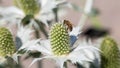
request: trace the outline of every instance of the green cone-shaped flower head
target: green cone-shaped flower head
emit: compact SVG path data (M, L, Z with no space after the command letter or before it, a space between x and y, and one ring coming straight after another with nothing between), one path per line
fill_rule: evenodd
M34 15L38 13L39 13L40 9L40 5L39 0L14 0L15 5L21 9L23 10L26 15Z
M15 48L16 50L13 40L12 35L9 30L3 27L0 27L0 56L3 57L8 56L12 56L13 54L14 52L15 54Z
M61 23L57 23L53 25L50 32L50 39L52 50L54 54L55 55L59 56L68 54L70 50L69 43L69 37L68 32L65 26L66 25L64 25Z
M102 55L101 60L101 68L120 68L120 57L119 48L117 47L117 43L111 38L110 37L106 37L103 41L101 47L102 54L101 57Z

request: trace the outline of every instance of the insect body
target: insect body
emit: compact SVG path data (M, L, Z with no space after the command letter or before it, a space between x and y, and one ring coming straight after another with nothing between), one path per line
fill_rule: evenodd
M63 25L64 23L67 27L67 31L68 30L72 31L73 27L71 22L67 20L64 20Z

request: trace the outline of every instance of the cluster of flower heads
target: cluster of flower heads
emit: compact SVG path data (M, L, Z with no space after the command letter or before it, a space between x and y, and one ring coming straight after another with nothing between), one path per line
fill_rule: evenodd
M37 61L44 59L52 59L56 64L59 68L63 68L65 67L64 63L69 62L74 64L78 64L82 66L84 68L119 68L120 63L120 59L119 50L117 46L117 43L111 38L107 36L108 37L103 37L103 39L99 40L103 42L101 43L95 43L91 42L91 39L88 43L86 40L81 40L80 37L82 28L84 25L85 21L87 18L87 13L88 15L91 11L93 0L86 0L86 3L84 11L83 9L84 12L80 20L80 23L77 24L79 25L75 27L74 28L68 20L66 24L65 20L64 22L57 22L56 15L59 19L59 17L56 12L64 7L71 7L71 3L68 2L64 0L14 0L16 7L14 6L5 8L1 8L0 6L0 16L1 14L2 18L0 18L0 60L1 60L6 57L12 57L17 63L18 61L18 60L17 56L21 56L24 54L29 54L27 53L36 51L39 52L44 56L40 56L34 59L30 65L30 66L36 62ZM4 24L7 23L10 27L12 23L13 24L17 24L17 27L18 29L16 34L13 38L12 34L14 34L8 30L10 30L10 28L2 27L3 23ZM46 38L47 39L42 39L40 37L35 37L38 39L34 39L32 36L35 32L36 36L40 35L39 34L39 32L45 34ZM51 28L50 29L47 33L44 26L48 26ZM98 48L94 46L99 45L100 47ZM21 53L22 50L26 52ZM52 26L48 25L51 24ZM4 59L3 62L5 61ZM9 13L8 11L9 9ZM50 14L50 18L49 16ZM15 43L14 41L15 39Z

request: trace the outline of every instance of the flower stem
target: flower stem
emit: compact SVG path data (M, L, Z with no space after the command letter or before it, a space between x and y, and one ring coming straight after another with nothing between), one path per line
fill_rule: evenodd
M67 60L64 64L64 68L68 68L67 65Z
M93 0L86 0L86 2L83 13L80 20L78 24L78 27L80 27L79 30L80 32L81 28L83 28L83 27L85 24L86 19L87 21L88 15L91 11L93 4Z
M54 8L53 10L55 17L55 21L58 22L58 8Z
M22 68L22 66L20 60L20 58L22 57L18 56L18 64L16 64L16 68Z
M38 68L42 68L42 62L40 61L38 61Z

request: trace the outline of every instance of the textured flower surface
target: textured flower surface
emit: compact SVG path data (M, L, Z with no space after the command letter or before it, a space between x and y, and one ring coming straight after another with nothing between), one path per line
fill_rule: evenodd
M14 44L12 36L9 30L3 27L1 27L0 30L0 56L5 57L6 56L10 56L14 54L15 53L15 49L16 49Z
M0 27L0 63L1 63L6 59L4 58L8 56L9 57L13 57L14 53L15 53L16 49L12 36L11 32L6 28L4 27Z
M57 65L61 68L64 68L64 63L68 61L68 60L73 63L78 63L84 66L83 63L86 62L93 62L97 56L98 58L99 56L99 49L96 48L92 46L88 46L88 45L92 45L93 44L89 44L85 42L81 42L78 44L80 45L75 48L73 50L71 46L70 48L70 40L68 32L65 25L61 23L57 23L53 25L50 32L50 39L48 40L36 40L30 41L22 46L19 50L24 49L28 50L26 51L32 50L30 51L36 50L42 53L43 55L44 53L44 56L39 58L34 59L32 63L31 64L31 65L37 61L37 60L48 59L53 59ZM30 45L32 46L29 46Z
M18 62L18 56L20 56L16 54L17 49L19 49L24 43L25 45L25 42L29 41L31 37L31 35L30 35L33 31L33 30L23 27L20 28L17 34L16 41L13 41L13 37L10 31L8 31L10 30L4 27L0 27L0 63L4 63L2 62L6 61L7 58L5 57L10 57L11 58L15 61Z
M101 45L102 56L101 59L101 67L104 68L119 68L120 66L120 52L116 42L111 38L109 37L105 37Z

